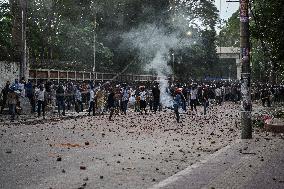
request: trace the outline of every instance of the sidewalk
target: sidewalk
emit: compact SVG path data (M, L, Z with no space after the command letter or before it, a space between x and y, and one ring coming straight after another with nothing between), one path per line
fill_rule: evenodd
M216 188L255 188L259 189L264 188L284 188L284 139L283 135L272 136L272 134L265 136L254 136L254 138L250 140L238 140L233 144L226 147L211 155L202 161L193 165L161 182L151 188L152 189L175 189Z

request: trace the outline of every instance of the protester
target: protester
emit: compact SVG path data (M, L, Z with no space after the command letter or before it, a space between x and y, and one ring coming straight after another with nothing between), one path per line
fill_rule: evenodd
M182 99L181 95L182 91L179 89L178 88L175 92L174 97L173 106L176 117L177 123L181 122L180 121L179 109L181 104L182 104Z
M191 89L190 94L190 100L191 112L193 112L193 109L197 115L197 107L196 109L197 105L197 99L198 91L197 86L198 85L194 84Z
M160 90L157 85L154 85L153 89L152 87L153 101L153 109L155 113L157 112L159 104L160 104Z
M222 91L220 87L218 85L217 88L215 90L215 95L216 99L215 97L216 103L217 105L221 105L222 101Z
M65 98L64 97L65 93L62 83L60 83L59 86L56 91L56 99L58 107L58 112L60 117L61 115L61 108L63 112L62 113L63 116L65 116L65 101L64 103Z
M203 103L202 101L204 111L204 115L208 114L207 113L207 108L209 105L209 91L207 86L205 86L202 91L202 95Z
M16 106L17 102L18 98L17 100L18 97L15 91L15 89L13 86L9 91L7 96L7 100L9 107L9 112L11 116L11 121L14 121L16 112Z
M111 88L110 90L110 94L108 95L108 99L107 101L109 110L110 110L109 120L112 121L112 117L114 112L115 106L115 94L113 90Z
M143 110L144 111L146 115L147 113L146 106L147 108L146 96L147 94L145 90L145 86L141 86L140 89L139 95L140 99L140 114L143 114Z
M45 113L46 99L47 95L45 90L43 86L41 84L39 88L41 90L37 91L35 95L37 100L37 109L38 117L42 116L41 115L41 111L44 119L45 119Z
M125 85L122 91L122 110L125 115L126 115L126 113L127 109L130 96L131 95L129 90Z
M35 97L34 95L35 93L33 85L31 81L29 81L26 85L26 95L29 100L31 107L31 113L34 113L36 109L35 104Z
M78 112L76 113L83 112L83 108L82 95L81 91L79 87L79 86L76 87L75 96L75 111Z
M36 111L39 116L45 116L46 102L49 102L48 107L54 108L58 105L58 112L60 116L65 114L65 105L67 104L69 108L74 106L77 113L82 112L84 105L88 106L88 116L92 110L94 116L97 110L99 115L110 112L109 120L112 120L114 114L119 116L120 112L125 115L132 111L147 115L147 106L149 103L151 112L156 113L159 109L160 111L163 103L164 108L174 109L177 121L180 121L180 113L176 107L181 108L185 113L188 102L192 113L198 116L197 110L197 106L201 105L205 116L208 112L208 105L221 105L223 101L230 101L238 103L240 100L240 84L237 82L212 82L206 81L202 82L178 83L169 83L166 91L161 91L157 83L143 82L124 83L116 82L102 84L93 82L85 83L73 82L54 84L51 82L43 82L35 88L30 80L23 89L24 79L19 83L17 79L11 86L8 81L2 92L2 101L1 114L8 101L8 95L12 88L16 95L16 106L19 98L23 100L22 94L23 90L29 100L31 108L31 113ZM271 85L256 83L252 85L252 100L256 103L261 100L264 106L274 106L284 101L284 87L280 85L271 86ZM17 113L19 108L10 108L11 119L14 119L13 112ZM22 103L22 106L28 107L26 103ZM175 92L178 88L178 94ZM170 101L165 103L165 100Z
M97 89L99 90L97 91L95 97L96 95L97 106L98 114L101 115L104 113L105 99L105 95L103 89L99 88L101 89Z
M88 116L90 116L92 110L93 114L94 117L95 113L95 93L93 88L90 88L89 91L89 96L90 94L89 101Z
M1 94L2 92L2 104L0 114L2 114L5 107L7 103L7 100L8 94L10 90L9 86L10 88L10 81L7 81L5 87L3 88Z

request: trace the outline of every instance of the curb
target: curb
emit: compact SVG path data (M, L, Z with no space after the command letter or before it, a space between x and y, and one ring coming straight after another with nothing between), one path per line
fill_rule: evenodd
M270 124L266 124L265 123L264 128L267 132L280 133L284 133L284 125L276 125Z

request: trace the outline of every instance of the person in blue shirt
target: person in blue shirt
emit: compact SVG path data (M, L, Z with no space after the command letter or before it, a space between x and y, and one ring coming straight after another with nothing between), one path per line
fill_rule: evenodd
M179 109L182 103L181 91L178 89L175 91L174 97L173 104L174 111L176 115L176 119L179 124L180 122L180 120Z
M30 102L31 108L31 113L34 113L36 111L35 102L34 91L35 93L34 88L34 87L31 81L28 81L28 82L25 87L26 92L26 96L27 96Z

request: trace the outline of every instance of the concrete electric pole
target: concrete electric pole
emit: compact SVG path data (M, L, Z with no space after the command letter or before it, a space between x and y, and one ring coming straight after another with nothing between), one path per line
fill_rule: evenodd
M249 0L240 0L240 42L241 64L242 68L241 77L241 93L242 97L241 112L241 125L242 129L241 136L242 139L251 139L252 137L251 110L252 112L251 93L251 77L250 56L250 43L249 36L250 38L249 29Z
M93 79L95 83L96 79L96 23L97 25L96 20L96 14L95 12L94 21L94 35L93 44L94 42L93 47L93 70L92 68L93 75Z
M27 50L26 37L26 33L27 15L27 0L20 0L20 9L19 9L21 12L21 45L20 50L21 54L20 63L20 74L19 72L20 79L23 78L28 79L28 75L27 58Z

